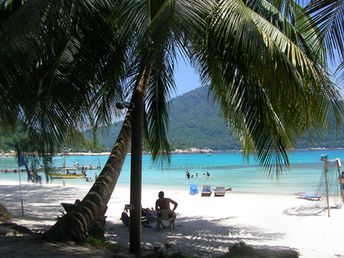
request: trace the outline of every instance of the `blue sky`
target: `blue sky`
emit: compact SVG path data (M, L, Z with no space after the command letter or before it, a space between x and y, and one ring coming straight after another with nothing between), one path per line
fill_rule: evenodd
M175 65L175 75L176 91L174 95L173 93L171 97L173 97L178 96L190 91L201 86L201 83L199 79L199 75L197 73L190 65L190 64L181 59L177 60L179 61Z

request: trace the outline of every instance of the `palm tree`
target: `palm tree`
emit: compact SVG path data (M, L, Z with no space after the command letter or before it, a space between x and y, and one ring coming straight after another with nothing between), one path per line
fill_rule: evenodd
M81 1L76 4L69 1L61 1L55 2L43 0L39 1L28 1L18 8L11 9L11 1L2 1L0 7L5 6L3 18L10 17L1 22L0 35L1 39L0 52L1 58L0 71L0 79L1 87L0 91L1 109L0 121L4 124L15 124L18 119L27 125L27 137L40 144L39 153L51 153L58 150L70 132L84 124L91 105L96 101L105 111L97 114L100 119L111 120L111 108L104 109L122 98L120 83L120 70L124 70L124 63L120 56L122 52L120 44L115 43L116 35L106 21L95 12L92 1ZM9 9L14 12L10 15L6 15ZM97 38L93 35L95 31L99 32ZM26 17L34 17L28 21ZM115 50L116 54L108 54ZM102 85L101 91L97 85ZM100 43L102 47L96 48ZM119 85L113 88L113 84Z
M68 71L77 72L80 82L71 75L63 78L78 85L84 84L83 95L78 98L82 107L73 113L77 119L90 104L88 96L99 95L104 102L105 111L110 109L108 104L114 95L124 97L115 92L124 77L131 100L131 105L127 112L121 131L107 162L95 183L83 200L75 205L74 209L57 222L46 235L47 239L80 241L84 239L91 226L103 216L122 167L130 142L132 129L137 121L130 119L137 106L137 99L144 99L145 117L144 126L145 138L151 149L153 159L158 158L161 153L165 153L168 159L169 147L166 135L167 127L167 102L170 91L174 89L173 69L177 51L181 51L184 55L200 73L204 83L210 82L210 94L220 103L226 119L235 128L247 155L253 151L264 166L269 169L275 167L278 171L285 165L289 164L287 150L293 146L293 140L306 129L312 127L319 128L326 125L329 114L335 114L338 118L342 108L338 104L339 93L327 77L324 65L313 45L305 40L306 32L301 33L296 23L288 21L275 6L264 0L259 1L171 0L153 1L149 0L135 1L131 0L119 3L114 9L110 2L107 8L92 8L88 6L89 16L80 22L75 22L70 28L78 27L70 35L81 34L79 44L73 44L75 53L79 54L80 62L64 62L66 70L61 71L61 75L69 75ZM84 55L92 44L82 36L89 32L82 24L91 24L86 21L93 18L100 27L92 26L94 32L106 31L104 35L106 45L114 46L106 56L101 47L94 48L105 56L97 54L88 59ZM0 82L7 90L15 82L7 79L5 72L1 72ZM106 78L103 67L111 69L112 85ZM85 69L90 64L90 72L86 77L78 65ZM21 77L16 64L9 64L15 68L16 79ZM18 109L27 102L20 99L17 103ZM1 102L0 110L8 108L9 104ZM55 87L63 87L64 83L57 81ZM55 39L54 31L47 39ZM41 48L49 46L54 42L47 42ZM56 60L56 56L51 55L48 60ZM111 90L113 95L101 94ZM115 70L116 65L124 69ZM45 84L42 89L50 89ZM84 29L80 33L79 25ZM45 108L46 116L50 114ZM109 40L106 35L112 35ZM14 49L11 53L18 53Z
M146 136L153 150L153 156L158 155L162 149L168 152L168 145L165 136L167 113L161 111L166 111L166 93L173 88L173 81L170 80L175 48L175 44L192 57L192 62L198 66L204 81L211 77L214 96L219 100L229 121L234 124L244 141L245 150L258 149L258 156L267 166L271 165L272 149L277 153L275 164L287 163L286 149L291 145L292 135L300 133L317 120L326 118L327 107L336 108L336 92L332 87L330 82L323 78L322 69L302 52L296 45L278 30L265 21L249 8L243 9L254 17L250 16L236 25L247 25L247 30L243 30L242 35L228 32L228 38L221 32L226 28L231 28L231 23L236 23L239 15L245 17L239 11L233 19L223 20L217 17L227 17L223 14L235 7L221 3L221 12L217 10L218 5L211 6L207 5L203 6L198 2L189 2L184 7L182 2L175 1L175 10L165 2L159 6L150 6L144 0L140 6L135 2L127 1L122 7L121 14L125 15L127 24L133 25L126 34L135 36L141 51L139 55L138 68L135 91L146 95ZM65 234L70 225L64 227L59 225L51 230L49 237L56 237L56 228L61 229L61 234ZM311 48L301 41L303 35L298 35L296 29L289 25L292 30L290 35L303 43L303 47ZM96 195L100 192L92 188L89 193L82 202L86 206L90 196ZM214 18L208 22L203 18L204 12L212 14ZM276 38L269 38L264 43L264 37L257 37L259 32L267 37L276 34ZM97 197L97 203L110 198L112 189L107 194L107 198ZM189 23L173 22L176 17L184 19ZM81 218L82 209L72 215ZM164 33L159 30L161 24L165 25ZM254 38L254 42L244 41L245 38ZM102 206L99 210L104 211L106 202L102 202ZM257 32L257 23L264 28ZM300 68L294 66L291 61L300 64ZM252 57L247 60L241 57L246 55ZM195 8L190 11L188 7L193 4ZM249 30L256 37L244 32ZM271 55L278 64L271 62ZM146 85L141 85L140 81L146 81ZM281 87L282 91L276 91L276 87ZM313 82L310 74L314 74ZM284 98L284 94L288 94L288 98ZM285 76L288 72L292 77ZM133 111L129 109L128 116ZM127 134L126 142L130 139ZM268 66L270 72L265 71ZM78 230L78 237L82 236ZM199 29L199 33L193 26Z
M4 40L0 46L0 56L2 61L0 65L1 103L1 123L15 123L18 118L27 126L27 139L37 142L40 153L53 153L75 128L80 128L91 109L99 121L111 121L114 103L123 98L121 83L121 77L126 71L126 76L130 77L130 72L124 68L127 53L131 49L122 49L122 43L117 38L116 31L107 21L94 7L92 1L81 1L75 4L69 1L43 1L29 2L14 9L13 14L0 17L9 17L1 23L0 35ZM127 152L130 139L130 129L125 121L119 141L125 142L120 147L116 143L114 152L108 159L112 166L106 166L93 188L97 191L106 190L102 182L102 178L107 183L109 173L115 179L112 189L109 189L110 197ZM91 210L93 216L88 222L87 227L95 221L105 213L102 209L107 202L107 197L101 196L102 202L97 202L101 209L96 208ZM71 229L76 228L70 238L75 240L84 238L84 233L79 234L78 229L79 225L74 220ZM19 27L28 14L37 18ZM99 0L96 8L102 8ZM90 199L94 203L94 198L89 193ZM126 122L131 118L128 113ZM82 232L87 232L87 228L83 228ZM98 37L93 37L96 32Z

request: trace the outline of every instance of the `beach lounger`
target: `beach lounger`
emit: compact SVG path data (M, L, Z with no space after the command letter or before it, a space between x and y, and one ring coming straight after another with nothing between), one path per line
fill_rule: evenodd
M201 196L211 196L212 190L211 191L211 186L209 185L203 185L203 190L202 188Z
M319 201L321 198L321 196L316 194L308 193L303 193L305 194L300 194L299 197L301 199L309 200L314 201Z
M225 197L225 187L216 187L214 193L215 198L217 196L223 197L224 195Z
M196 184L190 184L190 194L193 195L198 194L198 189Z
M142 208L141 214L141 224L144 225L149 225L150 222L157 219L157 212L154 210L147 208ZM132 206L130 204L126 204L122 213L121 212L121 217L120 219L126 227L130 225L130 221L129 210L130 210Z

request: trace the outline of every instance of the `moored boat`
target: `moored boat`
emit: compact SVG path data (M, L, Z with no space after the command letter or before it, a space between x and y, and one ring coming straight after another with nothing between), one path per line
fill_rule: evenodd
M81 179L85 178L85 175L81 173L77 173L73 172L74 173L50 173L49 176L53 179Z

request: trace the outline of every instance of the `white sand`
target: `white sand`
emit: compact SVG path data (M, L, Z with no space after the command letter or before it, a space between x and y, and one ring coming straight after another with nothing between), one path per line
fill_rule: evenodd
M226 192L226 197L202 197L198 195L189 195L187 190L151 188L143 188L142 207L153 207L159 190L164 190L166 196L176 200L179 204L177 210L176 231L170 231L165 229L158 232L153 228L142 228L142 243L147 247L157 246L162 247L167 243L171 244L171 251L180 251L202 257L212 257L227 251L231 244L241 241L253 246L270 246L278 248L291 248L296 250L300 253L300 257L318 258L331 257L344 257L344 246L343 242L344 226L344 208L332 210L330 219L325 212L317 216L294 216L285 214L285 210L303 205L308 206L314 202L298 199L293 195L269 195L246 193ZM61 215L62 208L59 204L63 202L73 203L76 198L82 199L88 190L86 186L73 187L52 185L46 186L41 186L30 184L24 184L22 188L25 214L22 219L21 215L19 186L2 182L0 186L0 201L14 214L13 222L26 226L32 229L46 229L54 223L56 217ZM107 218L108 240L118 243L124 246L128 246L128 228L124 226L120 220L120 216L125 204L129 202L129 188L116 187L108 207Z

